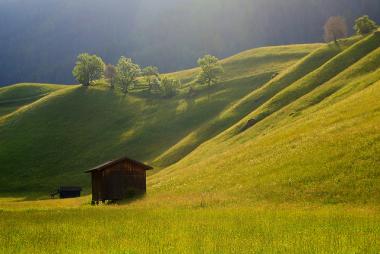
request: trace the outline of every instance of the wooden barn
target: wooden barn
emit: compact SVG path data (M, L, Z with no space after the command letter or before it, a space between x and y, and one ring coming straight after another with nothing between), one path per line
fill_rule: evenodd
M134 195L144 194L146 191L146 171L153 169L153 168L140 162L125 157L117 160L111 161L87 171L85 173L91 173L92 181L92 200L94 204L99 202L123 200Z

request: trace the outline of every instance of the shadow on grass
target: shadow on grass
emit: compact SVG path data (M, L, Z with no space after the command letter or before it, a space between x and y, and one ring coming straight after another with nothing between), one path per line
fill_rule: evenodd
M47 191L48 192L31 192L25 193L27 192L11 193L0 193L0 199L12 199L13 202L17 202L36 201L59 200L63 200L58 197L52 198L51 197L51 192ZM91 191L90 191L86 189L81 193L81 196L76 198L82 198L91 195Z
M108 206L117 205L127 205L133 203L142 199L147 195L144 193L140 193L142 194L130 194L126 199L120 200L112 200L106 201L105 205L110 205Z
M11 199L15 202L36 201L41 200L50 200L50 194L42 193L0 193L0 199Z

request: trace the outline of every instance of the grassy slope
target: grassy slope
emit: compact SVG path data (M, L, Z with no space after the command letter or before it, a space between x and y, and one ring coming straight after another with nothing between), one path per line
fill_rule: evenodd
M247 115L259 107L272 97L293 83L327 62L348 47L357 42L358 38L351 38L341 42L341 47L337 47L330 45L320 47L305 57L296 64L287 70L282 72L274 79L243 97L242 99L233 104L211 120L194 130L187 136L156 159L155 163L159 165L167 166L179 160L198 146L215 135L225 130ZM227 60L231 61L234 57Z
M380 175L378 154L380 150L380 106L378 100L380 93L380 81L362 91L348 98L325 109L315 112L311 115L297 118L271 131L260 133L255 132L255 128L249 129L245 134L226 141L222 144L212 141L204 145L178 164L150 178L149 183L154 194L187 196L187 195L199 197L203 195L212 202L241 202L255 202L259 201L282 202L353 203L365 203L378 204L380 200L380 194L379 183ZM265 121L274 120L269 118Z
M276 73L282 71L284 68L289 66L289 61L302 58L306 55L323 45L324 44L302 44L298 45L286 46L266 47L248 50L222 60L221 61L225 71L221 78L223 80L233 80L237 78L241 78L264 73ZM193 84L197 77L200 68L191 69L168 74L166 74L170 77L178 79L184 84Z
M134 158L145 161L152 161L192 131L210 120L232 104L267 82L274 72L287 68L321 45L314 45L299 45L257 49L243 53L236 57L223 61L226 69L231 75L229 79L224 78L222 84L214 87L212 91L200 90L195 98L188 98L184 95L168 100L145 98L143 94L136 94L125 98L101 88L93 88L69 87L56 92L23 107L14 113L0 119L0 161L2 165L0 180L0 192L25 192L54 189L56 186L74 184L83 185L88 182L88 175L82 174L84 170L103 162L127 154ZM251 61L250 68L243 68L247 61Z
M377 35L370 36L358 42L333 58L312 72L277 94L268 100L259 108L250 114L248 117L258 122L287 105L293 102L333 78L338 74L352 65L380 46L380 34L375 34Z
M378 204L380 200L380 171L378 154L380 150L380 104L378 99L380 95L380 47L379 33L361 41L349 48L309 74L277 94L256 111L236 125L212 140L204 144L194 152L177 164L150 178L150 183L153 187L155 195L163 195L176 193L180 196L190 194L212 200L209 202L231 202L235 199L249 203L258 201L273 202L360 203ZM266 117L245 132L237 133L250 117L269 111Z
M246 143L256 143L263 134L271 144L276 144L275 139L269 140L270 134L283 126L287 126L307 115L308 110L314 108L313 115L365 88L378 80L379 35L375 34L360 41L356 38L344 41L339 48L334 46L308 45L262 48L245 52L222 61L227 72L223 82L211 91L199 91L198 97L191 99L181 95L172 100L148 99L138 94L124 98L99 88L86 89L79 87L71 87L58 91L1 119L0 135L3 145L0 149L0 159L3 166L0 180L3 193L9 190L18 192L42 190L63 184L82 184L89 179L81 171L102 162L126 154L141 160L152 161L159 165L168 165L181 159L205 141L210 140L184 160L151 179L156 194L165 193L161 188L175 194L174 186L188 193L190 189L206 192L220 192L220 199L228 199L233 195L226 190L242 185L244 189L249 187L233 177L245 163L225 154L233 154L237 136ZM219 169L226 170L221 165L229 163L230 158L236 165L230 175L213 172L211 157L218 161ZM171 75L181 78L185 87L191 83L195 76L194 69ZM253 135L237 135L246 122L254 117L258 123L246 132ZM203 174L210 174L211 179L184 183L193 176L192 167L201 173L196 179L201 179ZM260 159L255 150L247 150L247 157ZM271 75L282 69L280 75L266 83ZM347 192L345 197L338 199L333 195L332 200L347 201ZM299 193L289 200L298 200L303 194ZM265 198L253 195L253 200L265 200ZM322 195L318 201L326 202L327 198ZM215 139L209 140L226 129L228 129ZM310 201L318 199L311 193ZM257 148L262 156L265 149ZM177 186L173 179L183 183ZM23 160L14 160L22 155ZM294 65L301 56L305 57ZM276 157L268 151L268 156ZM330 100L331 105L323 103ZM298 137L288 137L292 140Z
M26 201L11 198L0 200L0 215L6 220L0 220L0 252L37 253L105 253L245 253L378 253L380 249L379 235L380 231L379 205L380 181L379 155L380 149L380 49L375 49L358 57L358 61L353 61L326 78L325 65L335 62L334 57L341 57L340 51L324 55L325 47L284 72L280 76L242 98L228 104L235 106L222 108L219 115L237 111L245 103L250 104L253 112L226 131L202 145L180 162L150 177L148 181L148 195L141 199L129 201L126 206L88 208L89 197L68 200ZM241 126L264 109L273 109L267 101L276 101L274 110L255 125L239 134ZM101 91L74 88L60 93L97 93L91 102L95 105ZM277 100L283 93L302 90L302 97L297 91L291 100ZM301 65L308 60L315 65L308 70L309 64ZM77 98L70 98L71 103L84 96L77 94ZM268 99L256 104L256 100L264 97ZM57 94L63 101L68 95ZM134 109L142 99L135 99ZM305 91L301 83L310 85ZM311 79L314 75L324 80ZM95 107L94 114L98 114L99 108ZM61 209L74 206L77 209ZM341 54L348 54L351 48ZM345 205L329 205L338 203Z
M44 97L53 92L66 87L67 86L48 85L34 84L30 83L21 84L0 88L0 117L11 113L24 106Z

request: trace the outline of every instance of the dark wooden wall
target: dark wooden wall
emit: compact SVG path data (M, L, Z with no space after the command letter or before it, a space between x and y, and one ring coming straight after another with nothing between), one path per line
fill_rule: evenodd
M107 168L102 171L96 171L92 172L92 192L94 201L113 200L121 200L129 197L135 194L142 194L146 192L146 171L140 166L135 164L128 161L125 161L114 165Z
M103 172L94 171L93 173L92 171L92 199L95 201L103 200L104 193L103 182Z

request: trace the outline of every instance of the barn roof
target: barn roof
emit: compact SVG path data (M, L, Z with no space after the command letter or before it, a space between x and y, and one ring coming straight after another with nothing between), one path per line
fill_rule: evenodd
M128 157L124 157L122 158L111 161L105 163L89 170L85 171L85 173L90 173L94 171L102 171L105 169L121 162L128 161L132 163L142 167L145 170L150 170L154 168L145 164L129 158Z

